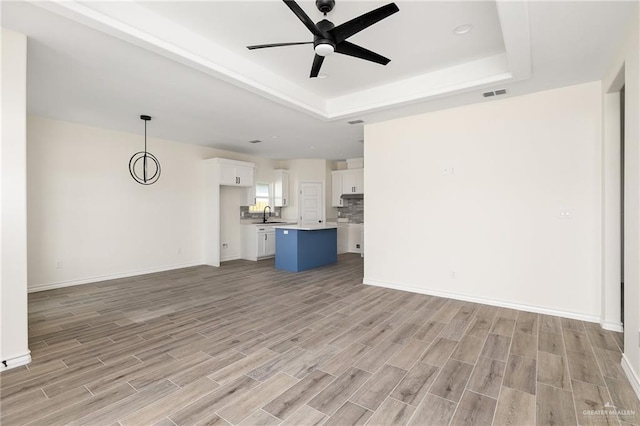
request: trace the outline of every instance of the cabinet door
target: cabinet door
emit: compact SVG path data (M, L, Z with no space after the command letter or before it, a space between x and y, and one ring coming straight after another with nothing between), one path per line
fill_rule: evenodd
M360 186L362 186L362 170L355 170L353 171L348 171L342 175L342 194L362 194L362 190L359 190L358 183L358 178L360 181Z
M288 206L290 202L289 197L289 173L285 170L275 170L274 193L274 207L284 207Z
M254 185L254 168L252 167L240 166L236 166L236 179L237 177L236 185L246 187Z
M237 183L236 171L236 167L232 165L224 164L219 164L220 172L220 185L236 185Z
M348 224L338 224L337 233L337 250L338 254L347 253L349 250L349 243Z
M353 172L355 184L354 186L355 188L355 193L362 194L364 194L364 174L362 169Z
M342 184L342 188L343 194L364 194L363 169L355 169L343 173L342 176L343 181Z
M265 256L274 256L275 254L276 247L275 240L275 232L269 232L265 234Z
M343 188L343 178L342 180L343 175L340 173L335 173L335 171L332 175L332 207L343 207L343 201L341 197Z
M289 177L288 171L283 173L282 188L282 196L283 198L282 207L286 207L290 204ZM274 242L275 240L275 234L274 236ZM275 255L275 250L274 253Z
M260 258L266 256L266 247L267 249L266 240L266 236L267 234L263 232L257 232L256 235L257 254L257 258Z
M254 206L256 203L256 188L254 184L253 186L247 187L245 191L244 198L244 200L242 206Z

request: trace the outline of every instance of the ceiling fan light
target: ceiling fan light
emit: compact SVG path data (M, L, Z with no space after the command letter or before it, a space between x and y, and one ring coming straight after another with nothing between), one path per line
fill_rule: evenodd
M315 53L320 56L327 56L333 53L334 51L334 47L330 44L326 43L322 43L315 46Z

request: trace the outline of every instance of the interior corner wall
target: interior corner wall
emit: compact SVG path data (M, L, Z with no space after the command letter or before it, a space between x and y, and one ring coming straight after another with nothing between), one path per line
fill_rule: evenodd
M603 80L602 91L604 97L611 89L612 84L619 74L620 70L624 67L625 87L625 203L624 276L625 289L624 347L623 365L638 397L640 397L640 257L640 92L640 5L636 3L634 12L630 19L628 33L616 56L611 62L608 73Z
M600 81L584 84L367 125L365 129L365 184L367 191L365 215L367 248L364 275L365 283L595 321L599 321L601 262L601 111Z
M0 369L15 367L30 362L30 353L28 347L27 276L27 188L26 141L26 87L27 39L25 35L2 29L1 36L1 121L2 125L0 150L1 182L0 212L1 216L0 275L0 361L7 362Z

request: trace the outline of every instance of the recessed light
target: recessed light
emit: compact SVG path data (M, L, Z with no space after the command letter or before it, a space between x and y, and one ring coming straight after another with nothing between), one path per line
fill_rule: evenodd
M458 25L458 26L454 28L453 32L458 35L463 35L469 33L473 28L474 27L470 24L461 24L463 25Z
M324 73L319 73L317 77L319 79L325 79L329 77L329 75Z
M280 137L278 135L274 135L270 137L273 139L277 139Z
M315 148L315 146L310 146L310 149L314 150Z

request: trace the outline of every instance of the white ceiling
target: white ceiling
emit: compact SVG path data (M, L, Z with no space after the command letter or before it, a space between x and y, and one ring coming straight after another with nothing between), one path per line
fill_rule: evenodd
M330 78L308 79L314 50L308 45L248 51L245 45L293 41L311 41L312 35L281 1L184 2L2 2L2 26L28 35L28 110L32 114L141 134L140 113L153 116L148 135L273 158L314 158L341 159L362 156L362 126L345 123L355 117L371 122L474 102L485 102L480 93L488 89L507 88L510 96L600 79L622 36L633 2L462 2L396 1L401 11L348 39L391 59L387 67L336 54L325 59L322 70ZM388 2L383 1L339 1L327 18L337 25ZM315 22L323 18L311 1L298 2ZM453 35L454 26L467 23L475 26L468 35ZM265 141L260 144L248 144L253 138Z

